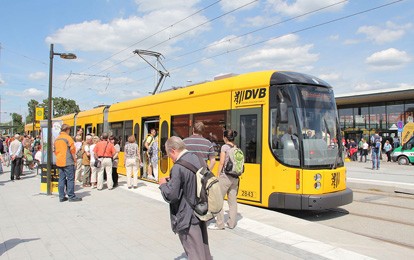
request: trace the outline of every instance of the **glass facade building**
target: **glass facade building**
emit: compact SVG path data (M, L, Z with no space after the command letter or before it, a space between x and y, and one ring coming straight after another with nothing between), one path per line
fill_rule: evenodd
M400 137L402 128L399 132L398 126L403 126L409 122L413 122L414 114L414 89L406 89L408 90L386 91L374 93L358 94L342 96L337 96L336 100L341 128L346 139L353 139L357 141L364 137L368 142L370 136L377 132L384 137Z

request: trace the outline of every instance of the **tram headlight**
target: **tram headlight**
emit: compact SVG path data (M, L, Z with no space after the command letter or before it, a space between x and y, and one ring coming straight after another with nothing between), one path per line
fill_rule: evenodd
M318 173L314 175L314 180L318 182L321 180L322 176L320 173Z
M314 187L317 191L318 190L321 188L321 183L320 182L316 182L314 185Z

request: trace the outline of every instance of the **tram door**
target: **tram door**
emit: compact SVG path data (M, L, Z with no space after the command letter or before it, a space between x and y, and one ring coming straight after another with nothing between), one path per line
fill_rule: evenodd
M143 129L142 130L141 142L139 145L141 149L141 157L142 163L141 174L141 178L144 178L158 181L158 159L157 152L155 152L159 150L158 131L159 133L159 117L153 117L149 118L144 118L142 124ZM154 146L152 150L153 154L151 155L149 151L145 151L144 147L145 140L150 141L150 145ZM155 137L149 137L151 131L155 131Z
M238 199L248 201L261 202L262 198L261 194L260 185L262 177L261 170L261 165L262 137L262 108L250 108L248 109L239 109L231 111L231 128L239 133L234 143L243 151L245 158L245 170L243 174L240 178L240 184L238 194Z

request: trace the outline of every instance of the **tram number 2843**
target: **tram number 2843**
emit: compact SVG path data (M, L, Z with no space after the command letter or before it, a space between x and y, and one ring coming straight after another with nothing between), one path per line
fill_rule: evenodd
M256 197L256 193L255 195L256 192L252 191L242 190L239 192L241 192L241 196L243 197L247 197L252 198Z

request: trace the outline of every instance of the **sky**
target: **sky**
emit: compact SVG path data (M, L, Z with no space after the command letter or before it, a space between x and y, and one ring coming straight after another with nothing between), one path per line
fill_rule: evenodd
M149 95L153 92L158 79L156 71L151 65L168 74L160 89L165 90L214 79L215 76L231 73L238 74L266 70L285 70L306 73L323 79L332 85L336 95L368 91L414 87L414 1L406 0L347 1L335 0L221 0L87 0L41 0L0 0L0 122L10 122L10 112L28 116L28 103L32 98L40 103L48 97L50 49L54 43L54 53L74 53L78 58L74 60L61 59L58 54L53 56L53 97L61 97L75 100L82 111L101 105L107 105ZM156 56L144 55L145 60L132 51L145 50L161 54L158 62Z

